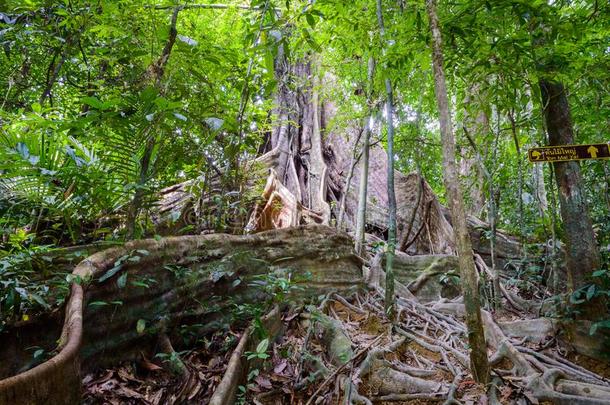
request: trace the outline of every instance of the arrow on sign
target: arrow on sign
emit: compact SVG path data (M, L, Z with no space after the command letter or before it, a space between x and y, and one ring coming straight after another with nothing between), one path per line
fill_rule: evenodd
M539 160L541 156L541 153L537 151L533 151L532 153L531 151L531 155L534 160Z
M587 149L587 151L590 155L592 158L596 158L598 153L599 149L592 145Z

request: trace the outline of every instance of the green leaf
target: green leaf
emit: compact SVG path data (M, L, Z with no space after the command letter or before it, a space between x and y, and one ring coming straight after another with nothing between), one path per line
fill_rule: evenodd
M50 307L48 303L40 296L39 295L34 293L30 293L30 296L33 300L46 309L49 309Z
M308 13L309 14L305 14L305 15L307 22L311 28L315 28L315 21L314 17L310 14Z
M577 296L576 291L574 294L570 295L570 303L575 304L581 304L585 302L585 301L586 300L577 298Z
M148 288L149 286L150 285L146 283L141 281L132 281L131 284L132 286L144 288Z
M146 326L146 321L143 319L139 319L137 322L136 326L136 330L138 334L142 334L145 330Z
M100 307L110 305L107 302L103 301L95 301L88 304L88 305L92 307Z
M302 31L303 35L304 38L311 48L317 52L321 51L320 47L313 38L310 33L307 29L303 29Z
M125 287L126 285L128 273L126 272L125 271L117 280L117 287L121 289Z
M101 283L112 277L121 270L122 266L122 264L120 264L116 266L107 271L105 274L98 279L98 282Z
M592 273L592 276L595 277L600 277L606 274L609 271L601 269L603 270L598 270Z
M256 352L260 354L266 352L269 344L269 340L268 339L264 339L257 345Z
M599 328L606 328L610 329L610 320L603 320L605 321L600 321L593 324L591 326L589 333L590 335L594 335Z
M586 295L586 300L589 301L594 297L596 289L596 285L595 284L591 284L587 290Z
M90 96L81 99L82 103L90 106L96 109L103 109L104 105L98 98Z

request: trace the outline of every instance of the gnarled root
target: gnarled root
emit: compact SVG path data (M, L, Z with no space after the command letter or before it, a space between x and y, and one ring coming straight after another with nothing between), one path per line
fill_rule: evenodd
M482 316L485 326L487 340L496 350L490 360L490 365L497 366L505 359L511 363L512 369L507 373L521 377L521 381L527 384L524 388L531 392L532 396L541 401L550 401L556 404L581 404L585 405L610 404L610 384L602 377L590 371L576 365L564 359L560 361L544 354L515 343L508 337L504 333L487 311L482 311ZM435 305L434 309L448 313L459 315L463 314L464 309L462 304L454 303L440 303ZM490 397L497 399L497 392L492 388ZM545 324L545 321L531 320L531 324Z

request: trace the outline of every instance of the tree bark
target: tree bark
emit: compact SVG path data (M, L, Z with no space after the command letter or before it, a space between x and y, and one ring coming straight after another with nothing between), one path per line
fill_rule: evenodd
M466 136L475 153L475 157L479 167L479 171L483 173L488 183L488 192L489 196L487 202L488 216L488 220L490 231L489 241L490 247L490 254L492 278L492 293L491 302L494 310L498 310L501 305L501 300L500 277L499 270L496 264L496 239L497 229L496 224L497 219L496 217L497 209L494 196L495 195L494 188L493 176L485 166L483 159L478 151L475 143L465 127L463 127Z
M363 254L365 243L365 234L366 212L368 188L369 151L370 141L370 123L366 122L364 127L362 153L362 161L360 181L358 193L358 203L356 220L355 239L355 249L358 255L362 256Z
M579 164L574 161L553 163L556 181L559 189L559 199L564 231L564 242L566 246L566 255L568 291L572 292L587 284L592 273L600 267L600 257L584 193L582 187L582 181ZM542 97L543 111L549 138L549 146L574 144L574 137L569 104L563 84L542 78L539 82ZM582 315L583 319L596 319L605 314L604 302L600 299L594 299L589 304Z
M435 91L439 113L439 117L443 148L444 183L451 212L457 250L466 315L470 348L470 357L472 373L475 380L485 385L489 380L489 365L487 355L487 349L482 322L478 290L477 275L472 253L472 248L467 226L457 171L455 152L455 141L453 133L444 72L441 34L435 0L427 0L426 4L432 37L432 56L435 84Z
M362 165L359 188L357 214L356 220L355 243L355 249L358 255L362 256L365 243L365 231L368 185L370 136L371 130L372 110L363 126L364 134L362 152ZM375 62L374 58L370 57L368 63L368 70L367 77L368 81L367 102L370 109L373 87L373 79L375 66Z
M389 318L393 320L395 311L394 306L394 278L392 265L396 246L396 199L394 187L394 157L393 146L394 132L393 117L394 113L393 106L393 91L391 81L386 72L385 85L387 98L386 103L387 135L387 156L388 160L387 171L388 216L388 236L387 241L386 264L385 306L385 311ZM382 42L385 37L385 32L381 2L381 0L377 0L377 16Z

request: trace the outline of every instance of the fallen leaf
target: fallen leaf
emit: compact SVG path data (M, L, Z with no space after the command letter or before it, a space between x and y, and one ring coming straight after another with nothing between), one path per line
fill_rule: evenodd
M271 381L267 377L262 375L258 375L254 380L258 385L259 386L266 389L270 389L273 387Z
M281 362L274 367L274 373L278 374L282 374L287 365L287 362L284 358Z
M293 380L291 378L284 375L280 375L274 373L270 375L270 380L277 382L283 383L287 383Z

